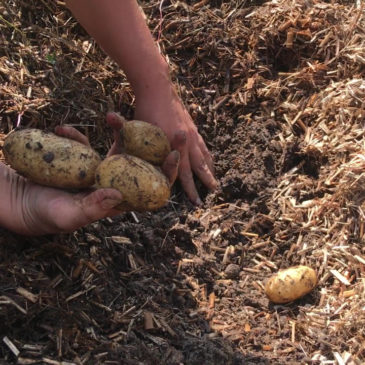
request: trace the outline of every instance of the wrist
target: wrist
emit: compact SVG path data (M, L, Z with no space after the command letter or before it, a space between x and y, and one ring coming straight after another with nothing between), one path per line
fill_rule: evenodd
M19 176L7 166L1 163L0 166L0 198L2 202L2 207L0 213L0 225L14 232L22 234L27 232L26 223L24 219L24 211L23 206L25 199L25 182L23 178Z
M2 202L2 206L0 212L0 225L16 233L24 235L37 235L47 233L43 223L44 219L39 219L37 205L37 194L34 190L33 184L24 178L20 176L13 170L0 162L0 199Z
M145 62L145 67L142 69L135 69L139 72L135 75L127 76L131 84L131 86L137 99L142 100L147 98L150 99L158 96L164 94L172 92L173 86L170 76L169 68L166 62L162 56L158 54L158 59L154 62Z

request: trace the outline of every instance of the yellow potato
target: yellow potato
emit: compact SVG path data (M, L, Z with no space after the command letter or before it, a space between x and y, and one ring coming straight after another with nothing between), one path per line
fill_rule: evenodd
M161 165L171 150L169 142L164 132L158 127L146 122L134 120L132 121L125 121L122 130L122 139L124 147L126 153L130 155L136 156L155 165Z
M9 134L4 141L3 152L7 163L20 174L39 184L60 188L84 188L92 186L94 183L96 168L101 161L100 157L92 148L70 139L58 136L52 133L36 129L23 129Z
M275 303L287 303L295 300L305 295L313 290L317 283L317 276L315 271L309 267L305 266L297 266L282 270L272 276L265 285L265 292L270 300Z
M124 211L129 210L142 212L155 210L160 208L166 204L170 195L170 188L168 180L164 174L158 169L149 163L137 157L124 154L109 156L99 165L96 171L96 188L115 188L122 193L123 202L116 208Z

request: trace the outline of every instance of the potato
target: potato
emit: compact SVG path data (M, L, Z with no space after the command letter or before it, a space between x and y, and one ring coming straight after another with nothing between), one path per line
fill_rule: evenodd
M137 157L156 165L161 165L171 150L169 142L164 132L158 127L146 122L134 120L132 121L125 121L123 125L122 136L123 145L126 153Z
M265 285L265 291L270 300L275 303L287 303L295 300L309 293L317 285L317 276L315 271L309 267L305 266L296 266L283 270L282 270L272 276Z
M96 168L101 161L100 157L92 148L70 139L58 136L50 132L46 132L38 129L22 129L24 130L14 131L7 136L4 142L3 150L6 162L15 170L20 174L39 184L60 188L84 188L92 186L94 183Z
M165 205L170 195L170 186L167 178L160 170L149 163L137 157L124 154L120 154L111 156L102 161L96 170L96 188L115 188L122 193L123 202L116 208L123 211L128 210L144 212L155 210Z

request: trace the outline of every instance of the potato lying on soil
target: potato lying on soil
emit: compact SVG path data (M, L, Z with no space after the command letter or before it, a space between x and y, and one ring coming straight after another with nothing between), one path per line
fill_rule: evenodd
M295 300L309 293L317 285L317 276L315 271L309 267L305 266L296 266L283 270L282 270L272 276L265 285L265 291L270 300L275 303L287 303Z
M85 188L94 185L96 167L102 162L100 157L92 148L70 139L58 136L50 132L46 132L38 129L23 129L9 134L4 141L3 152L7 163L20 174L39 184L60 188Z
M122 193L123 202L116 208L123 211L128 210L144 212L145 211L151 211L160 208L166 204L170 195L170 188L168 180L164 174L158 169L149 163L137 157L124 154L120 154L111 156L102 161L96 171L96 188L115 188Z
M169 141L162 129L149 123L142 121L132 120L134 121L125 121L121 132L122 136L123 145L126 153L130 155L136 156L155 165L161 165L171 150Z

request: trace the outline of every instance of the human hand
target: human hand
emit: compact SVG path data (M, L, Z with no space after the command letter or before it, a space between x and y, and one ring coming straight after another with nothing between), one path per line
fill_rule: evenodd
M106 2L95 0L67 0L67 5L79 21L101 46L104 50L123 69L136 97L136 109L135 118L159 126L166 133L171 144L173 144L176 131L184 132L187 141L181 151L181 158L178 175L182 185L190 200L197 205L201 203L193 178L193 171L209 189L215 189L217 185L214 175L212 158L202 138L187 111L180 100L170 79L170 71L165 59L160 53L157 47L137 2L133 0L124 1L112 0ZM107 25L104 19L108 19Z
M161 167L162 172L165 174L168 179L171 187L172 186L177 177L181 151L183 151L186 143L186 135L184 131L176 131L171 145L172 150L166 158ZM124 117L117 113L113 112L109 112L106 116L106 121L108 125L112 128L113 132L114 141L106 157L112 156L111 155L123 153L123 145L120 131L121 132L123 125L126 121Z
M71 232L81 227L103 218L118 215L122 212L113 208L121 203L122 197L121 193L114 189L102 189L85 191L77 193L72 193L49 187L38 185L18 175L11 169L1 163L0 168L0 182L1 188L0 195L4 194L4 205L0 214L0 224L18 233L26 235L37 235L66 232ZM176 177L179 159L179 153L173 150L164 163L163 170L172 184ZM58 126L54 132L58 135L72 139L89 146L88 138L72 127L64 126ZM117 152L114 148L108 154L113 154ZM115 133L119 125L113 127ZM4 186L5 181L10 186Z
M197 205L202 204L193 179L193 171L208 189L213 190L217 187L217 182L214 176L214 170L213 161L210 153L198 130L186 109L181 102L172 85L168 84L171 86L164 88L160 88L158 92L152 92L146 93L141 97L136 99L136 108L135 119L145 121L158 126L165 132L173 148L178 149L181 154L178 175L182 186L190 200ZM180 134L185 136L186 142L176 147L176 134Z
M113 207L120 203L122 197L119 191L112 189L101 189L94 191L90 190L77 193L73 193L54 188L38 185L27 179L20 176L6 165L0 163L0 198L2 202L2 208L0 212L0 225L20 234L29 235L38 235L65 232L70 232L99 219L119 214ZM57 127L55 132L59 135L76 140L84 144L89 145L87 138L75 129L71 127Z

